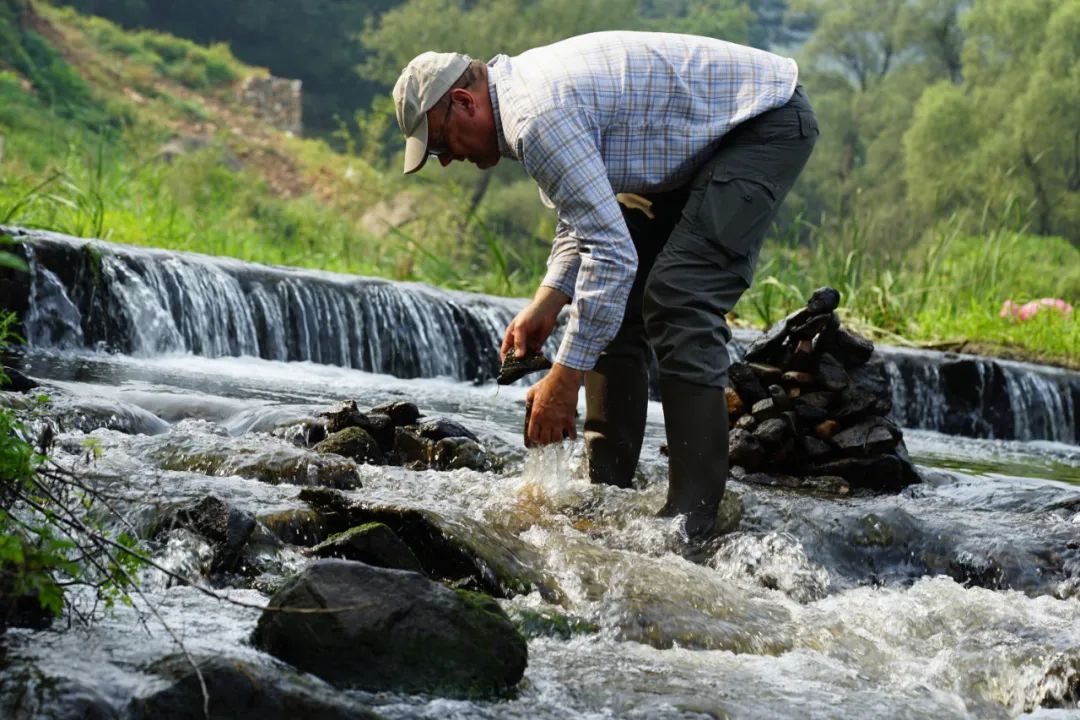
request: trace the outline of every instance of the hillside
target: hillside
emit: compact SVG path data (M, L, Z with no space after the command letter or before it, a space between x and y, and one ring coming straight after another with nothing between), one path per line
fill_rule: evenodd
M125 242L229 255L249 260L420 280L479 290L508 290L507 277L486 274L469 252L439 228L459 227L463 194L446 189L420 203L422 183L412 182L408 190L398 174L379 172L357 155L337 153L322 141L302 138L293 132L299 101L290 82L274 82L265 69L243 65L222 44L205 47L161 33L124 31L109 22L39 2L1 0L5 62L0 63L0 134L3 143L0 221ZM281 92L274 96L266 88L273 82Z
M435 168L407 178L401 176L393 117L385 108L362 112L335 135L335 145L298 135L296 85L236 59L226 45L203 46L159 32L130 30L39 0L0 0L0 222L128 243L232 256L245 260L427 282L445 287L519 296L531 295L547 257L554 219L516 163L503 163L483 176L468 167ZM929 125L865 130L869 148L919 150L910 157L840 152L835 143L846 140L843 104L864 102L851 88L832 88L820 69L808 76L824 129L819 147L785 206L788 214L764 248L755 283L736 307L737 322L764 327L803 303L816 286L829 285L842 290L846 319L867 334L886 341L996 354L1080 368L1080 314L1043 314L1023 324L998 314L1005 300L1020 304L1048 296L1080 305L1080 244L1036 228L1058 226L1075 208L1076 191L1063 179L1060 154L1039 148L1062 137L1059 133L1019 134L1018 156L1040 158L1048 175L1032 165L1025 181L1012 187L988 179L1021 177L1006 165L989 169L976 163L1006 156L972 151L970 167L963 158L931 166L909 189L889 184L923 160L919 138L945 142L933 123L946 123L958 137L948 148L984 141L986 133L952 128L957 115L934 94L960 88L931 84L920 102ZM954 183L965 177L986 177L989 181L965 184L964 202L919 217L904 198L937 182ZM850 183L831 169L837 156L880 159L886 183L860 170ZM1046 11L1041 34L1067 50L1071 15ZM1015 82L1014 74L985 74L973 66L980 90L996 97L995 77ZM812 195L840 197L838 208L817 214L805 200ZM388 37L411 16L387 14L380 31ZM851 190L851 198L873 197L880 207L862 210L841 198ZM1064 50L1044 59L1071 67L1080 61ZM995 35L968 22L973 44ZM1006 200L970 194L969 189L1003 191ZM1026 198L1034 177L1047 202ZM995 4L975 4L971 15L995 12ZM1047 87L1071 99L1064 81ZM890 94L890 101L911 109L911 102ZM1059 125L1069 113L1049 117Z

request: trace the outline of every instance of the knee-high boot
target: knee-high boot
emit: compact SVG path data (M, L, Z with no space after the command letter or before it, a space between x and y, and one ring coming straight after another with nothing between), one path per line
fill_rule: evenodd
M661 378L660 383L669 455L669 483L667 501L660 514L670 516L686 514L686 531L692 539L702 538L714 530L718 508L724 492L728 471L728 417L724 388L706 387L671 378Z
M593 483L604 483L626 488L631 487L642 445L648 402L648 378L644 361L635 356L617 355L602 355L593 370L587 373L585 378L586 412L584 426L584 435L590 478Z

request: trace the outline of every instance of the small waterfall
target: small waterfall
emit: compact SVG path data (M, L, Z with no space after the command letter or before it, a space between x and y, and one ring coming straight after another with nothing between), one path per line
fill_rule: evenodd
M892 396L894 420L903 426L989 439L1049 440L1072 444L1080 442L1077 407L1080 402L1080 377L1074 372L1016 362L977 357L879 347L877 351L881 358Z
M31 346L67 349L94 348L140 356L187 352L210 357L247 355L280 361L310 361L408 377L446 377L480 381L494 376L499 368L498 347L504 328L523 302L467 293L445 291L421 285L295 269L274 268L207 256L128 247L12 228L7 233L33 242L24 244L33 272L25 321Z
M84 346L84 338L78 309L71 300L58 276L48 269L31 263L31 290L29 300L29 305L24 324L26 328L26 339L32 345L50 347L61 349L76 349Z
M481 383L498 373L498 348L505 326L526 301L440 290L429 286L305 270L261 266L225 258L130 247L17 228L0 228L21 243L32 270L27 278L0 273L5 308L16 310L24 319L24 333L32 346L65 350L84 348L144 356L166 353L190 353L212 357L248 355L278 361L306 361L343 366L405 378L442 376ZM902 426L984 438L1080 442L1080 374L1033 365L968 356L878 346L877 353L892 396L893 418ZM733 361L741 358L757 333L737 329L729 348ZM548 348L553 355L560 334L557 330Z

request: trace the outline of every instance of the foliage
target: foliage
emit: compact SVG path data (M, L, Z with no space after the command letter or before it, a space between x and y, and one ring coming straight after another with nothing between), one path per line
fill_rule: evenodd
M50 463L46 455L52 426L44 425L36 447L30 442L35 434L27 423L26 413L33 414L36 404L47 401L39 398L21 412L10 406L0 407L0 595L35 598L44 611L57 616L63 609L65 588L73 584L90 585L107 607L117 601L130 602L128 590L133 587L135 573L140 564L132 536L123 531L111 532L89 519L97 506L108 505L103 497L86 479ZM0 351L10 342L14 313L2 313L0 317ZM0 386L8 381L0 369Z

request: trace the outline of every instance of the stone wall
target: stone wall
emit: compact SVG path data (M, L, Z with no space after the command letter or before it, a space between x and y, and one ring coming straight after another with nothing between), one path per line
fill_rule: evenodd
M301 81L292 79L253 75L246 79L240 89L239 96L241 103L251 110L255 118L267 123L278 129L298 135L302 132Z

